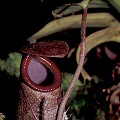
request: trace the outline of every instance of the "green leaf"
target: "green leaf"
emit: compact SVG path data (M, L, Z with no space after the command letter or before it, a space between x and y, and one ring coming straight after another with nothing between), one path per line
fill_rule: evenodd
M67 81L69 85L74 76L74 74L66 72L63 73L63 78L67 80ZM83 86L82 82L78 79L77 83L76 81L76 86Z
M107 0L116 10L120 13L120 0Z
M78 5L79 6L75 5L72 5L68 7L62 7L62 6L59 8L53 11L55 14L62 14L63 16L66 15L76 12L77 12L83 9L82 6ZM102 0L93 0L89 3L88 8L109 8L109 6L107 2ZM76 3L79 4L81 3Z

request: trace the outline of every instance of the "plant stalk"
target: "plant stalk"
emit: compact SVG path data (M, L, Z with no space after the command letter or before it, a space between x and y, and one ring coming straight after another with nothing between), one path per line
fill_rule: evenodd
M81 41L82 39L80 46L81 46L80 61L76 70L73 78L65 94L61 103L59 107L58 116L57 120L64 120L64 118L65 106L68 100L68 98L69 98L76 83L79 77L81 71L83 67L85 57L86 45L86 22L87 14L88 6L84 7L86 8L83 8L82 20L81 33Z

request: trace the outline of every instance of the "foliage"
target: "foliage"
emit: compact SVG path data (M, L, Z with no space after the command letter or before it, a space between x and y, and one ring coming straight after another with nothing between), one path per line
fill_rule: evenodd
M96 117L96 118L100 120L100 119L104 120L105 118L105 111L101 110L101 105L103 101L102 100L104 99L105 100L104 96L104 92L103 94L100 89L102 88L99 85L104 83L104 81L96 76L94 74L92 77L92 82L90 82L90 81L85 84L81 83L81 82L82 81L78 80L75 86L67 103L67 106L69 109L70 114L72 114L72 118L70 119L75 120L73 119L78 120L84 120L89 119L90 115L89 117L89 110L91 110L90 114L91 116L91 118L95 119L95 115ZM63 72L63 76L62 81L63 79L62 86L63 92L65 93L73 77L73 75L74 74L70 73L65 72L64 74ZM98 97L98 94L101 95L102 98L103 96L103 99L101 99ZM86 116L87 113L88 116ZM84 114L85 112L86 114Z
M8 56L9 57L5 60L0 60L0 70L3 71L5 70L8 74L14 76L19 77L20 73L20 65L22 56L21 53L17 52L12 52L14 53L9 53Z

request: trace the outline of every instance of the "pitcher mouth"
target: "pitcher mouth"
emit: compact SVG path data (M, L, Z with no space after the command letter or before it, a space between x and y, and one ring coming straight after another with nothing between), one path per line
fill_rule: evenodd
M48 91L52 91L61 86L62 80L61 72L60 71L56 64L48 58L44 57L40 57L31 55L30 54L28 55L27 56L23 58L21 69L21 73L23 77L25 83L30 87L35 90L43 92Z

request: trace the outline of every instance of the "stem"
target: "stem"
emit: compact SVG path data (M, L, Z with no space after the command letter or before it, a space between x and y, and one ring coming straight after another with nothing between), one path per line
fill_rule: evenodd
M63 15L62 14L59 14L59 12L61 12L62 9L66 8L66 7L69 7L69 6L78 6L79 4L78 3L72 3L72 4L70 3L70 4L65 4L56 9L60 10L60 11L58 12L58 14L55 11L55 10L52 11L52 15L54 16L54 18L61 18ZM61 10L60 10L61 9Z
M63 117L63 115L65 111L65 106L68 100L68 99L70 96L75 85L77 81L81 71L83 67L85 57L86 45L86 24L87 12L88 8L87 5L84 9L83 7L84 12L83 10L82 20L81 33L81 38L82 40L80 46L81 46L80 61L77 68L72 81L71 82L66 92L60 105L58 113L58 117L57 120L64 120Z

